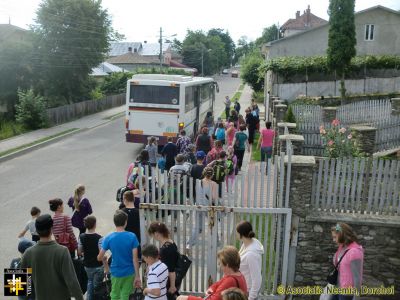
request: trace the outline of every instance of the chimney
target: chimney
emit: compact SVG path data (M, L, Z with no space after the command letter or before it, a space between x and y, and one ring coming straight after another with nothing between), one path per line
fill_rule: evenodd
M144 41L144 44L147 44L147 41Z
M308 7L306 11L306 26L309 27L311 26L311 20L310 9L310 5L308 5Z
M132 51L132 47L128 47L128 52L131 53Z
M296 14L296 18L297 20L300 16L300 11L297 11Z

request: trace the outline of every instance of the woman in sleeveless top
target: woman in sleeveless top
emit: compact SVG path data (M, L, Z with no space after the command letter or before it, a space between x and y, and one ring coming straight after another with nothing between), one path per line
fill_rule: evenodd
M218 197L218 184L211 180L214 174L212 167L206 167L203 171L203 175L204 179L197 183L196 188L196 205L207 206L211 204L214 204ZM191 247L195 245L202 230L206 213L207 212L196 212L196 216L195 225L192 231L192 234L186 244L186 250L189 255Z

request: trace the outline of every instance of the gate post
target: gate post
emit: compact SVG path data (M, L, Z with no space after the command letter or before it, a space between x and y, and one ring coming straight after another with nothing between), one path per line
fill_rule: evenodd
M208 224L210 231L209 230L210 235L208 238L208 246L209 254L207 258L206 257L207 263L207 281L209 285L216 282L217 276L217 261L218 233L217 226L218 219L217 212L214 207L210 207L208 213Z
M296 258L298 237L308 212L311 207L312 189L312 181L314 170L316 163L314 156L307 156L293 155L291 159L291 174L289 192L289 207L292 208L291 232L291 236L289 252L288 274L287 283L289 285L293 285L295 281L296 271L297 268L301 268L301 264ZM285 168L288 169L288 164L285 158Z

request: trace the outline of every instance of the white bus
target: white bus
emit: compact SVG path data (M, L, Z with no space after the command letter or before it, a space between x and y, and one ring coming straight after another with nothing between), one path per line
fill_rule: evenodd
M126 141L136 143L147 143L148 138L151 136L158 138L158 144L163 145L167 143L167 138L172 137L176 140L181 129L185 129L188 136L194 136L200 128L201 124L204 120L207 112L213 110L215 98L215 90L218 90L218 85L212 78L194 77L179 75L147 74L138 74L133 76L127 83L126 108Z

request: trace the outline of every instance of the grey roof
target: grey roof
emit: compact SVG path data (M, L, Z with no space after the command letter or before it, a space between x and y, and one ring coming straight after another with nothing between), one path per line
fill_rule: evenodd
M150 56L159 55L160 51L160 44L158 43L145 43L143 44L142 45L142 49L140 52L140 54L146 56ZM171 45L170 43L163 43L162 47L163 53L170 49Z
M94 76L106 76L110 74L110 73L121 72L127 71L122 68L107 62L104 62L92 69L92 71L91 75Z
M142 43L138 42L115 42L110 44L110 50L108 54L110 57L122 55L129 52L128 51L129 47L133 48L132 49L132 52L134 52L134 49L138 49L136 50L141 51Z
M155 56L145 56L141 55L138 53L129 52L122 55L114 57L107 59L107 62L114 64L159 64L159 59Z
M327 26L329 26L329 22L327 23L317 27L312 28L312 29L300 32L281 39L272 41L265 44L268 46L272 46L274 44L290 39L294 37L298 37L299 35L303 35L308 33L311 32L318 30ZM400 12L380 5L377 5L355 13L355 16L362 14L363 14L370 11L379 9L384 10L391 13L400 14Z

